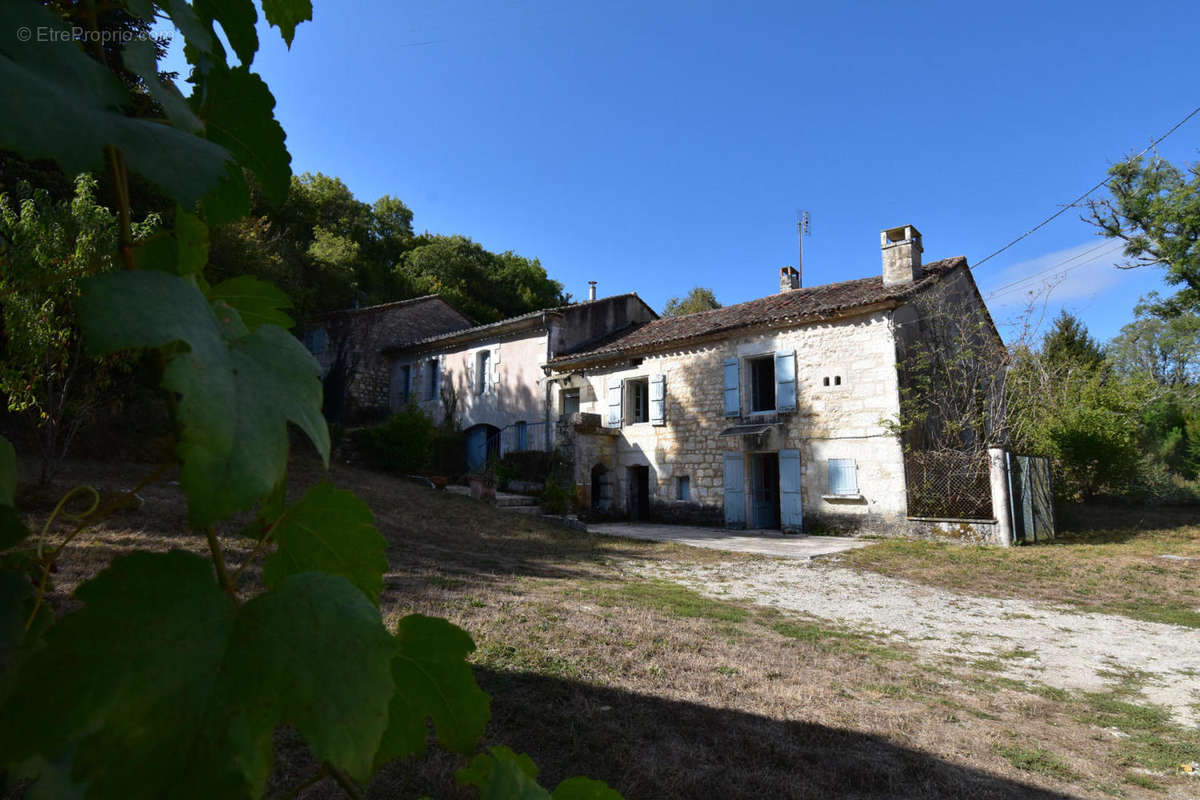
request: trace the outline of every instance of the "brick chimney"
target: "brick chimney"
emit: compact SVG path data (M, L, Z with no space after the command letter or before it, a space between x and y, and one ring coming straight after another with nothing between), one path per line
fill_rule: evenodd
M923 250L921 235L913 225L907 225L881 231L882 269L883 286L888 287L912 282L922 276L921 257Z
M798 270L791 266L785 266L780 269L780 280L779 278L780 294L795 290L800 288L800 274Z

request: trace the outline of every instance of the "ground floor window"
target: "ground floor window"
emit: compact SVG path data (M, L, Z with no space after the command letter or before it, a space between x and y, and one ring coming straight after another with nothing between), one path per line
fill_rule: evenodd
M676 499L682 501L691 501L690 482L690 476L678 476L676 486Z
M857 478L857 467L854 459L828 459L828 493L832 495L859 495L859 490Z

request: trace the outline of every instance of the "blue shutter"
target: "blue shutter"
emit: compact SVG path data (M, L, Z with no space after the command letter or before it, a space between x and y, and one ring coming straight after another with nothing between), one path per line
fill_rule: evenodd
M797 411L795 354L794 350L775 353L776 403L776 409L781 412Z
M830 459L828 463L829 475L829 495L854 495L859 493L857 481L857 471L855 459Z
M651 375L649 381L650 394L649 401L649 417L652 425L665 425L665 376L661 374Z
M738 360L734 358L724 360L724 412L726 417L736 417L740 415L739 378L738 371Z
M515 433L516 431L516 449L519 451L524 451L528 449L527 434L527 423L524 421L520 421L516 423Z
M725 522L728 528L744 528L746 523L744 493L744 465L742 452L724 453L724 474L723 478Z
M609 427L620 427L622 422L622 392L623 388L621 379L611 379L608 388L608 410L606 424Z
M800 450L780 450L779 455L781 515L781 528L786 532L801 532L803 528L803 519L801 492L802 480Z

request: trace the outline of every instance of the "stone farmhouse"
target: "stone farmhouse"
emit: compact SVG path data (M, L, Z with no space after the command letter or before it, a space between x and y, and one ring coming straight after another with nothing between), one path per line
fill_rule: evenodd
M392 410L413 402L439 424L452 412L467 434L467 465L474 470L483 468L488 457L519 450L547 450L556 445L557 417L563 410L545 366L557 356L657 318L657 314L635 294L625 294L526 314L497 322L453 331L387 347L382 354L391 361L390 398Z
M986 320L986 329L999 338L962 256L922 264L922 236L910 225L882 232L882 270L875 276L802 289L795 268L781 268L778 294L702 313L654 320L552 358L547 365L559 395L580 397L581 416L571 421L563 434L574 457L576 483L593 506L621 511L635 518L703 522L750 529L910 531L902 442L894 424L900 417L899 354L930 330L917 299L934 299L940 313Z
M804 288L794 267L780 269L778 292L756 300L685 316L661 318L634 293L595 300L594 285L588 302L535 312L484 326L464 327L391 344L380 351L389 364L391 409L413 401L437 421L454 412L467 432L468 463L474 470L507 451L558 449L570 466L578 501L599 514L785 531L823 530L919 533L928 523L910 517L904 446L895 424L901 413L902 355L923 339L933 341L929 307L948 317L979 319L986 336L1000 340L963 256L922 263L922 235L911 225L881 233L881 266L874 276ZM989 530L974 530L968 538L988 538ZM957 347L950 339L934 347Z
M303 329L304 343L318 361L325 390L324 405L326 416L331 420L379 416L387 413L391 396L391 369L383 348L469 327L474 323L437 294L406 300L321 314L307 320Z

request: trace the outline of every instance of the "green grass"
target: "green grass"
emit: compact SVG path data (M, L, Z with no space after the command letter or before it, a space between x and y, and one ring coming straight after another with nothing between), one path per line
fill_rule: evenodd
M877 642L873 636L855 631L832 628L811 621L780 618L779 612L768 610L760 613L757 622L785 637L811 644L821 651L829 653L846 653L864 656L873 656L883 660L912 660L913 656L905 650Z
M1147 776L1139 773L1128 773L1124 778L1125 782L1139 787L1158 792L1165 792L1165 787Z
M1027 748L1017 745L1005 747L996 747L997 753L1015 767L1022 770L1033 772L1066 781L1077 781L1080 776L1072 770L1059 758L1045 749L1039 748Z
M655 610L671 616L686 618L701 618L734 623L744 621L750 615L747 610L731 603L709 598L678 584L667 581L649 581L628 583L615 587L597 587L583 590L591 593L600 606L627 605Z
M1116 728L1129 736L1121 742L1121 755L1129 762L1153 771L1176 772L1181 764L1200 760L1200 729L1184 728L1173 723L1167 710L1154 705L1129 702L1124 692L1117 690L1103 693L1085 693L1082 698L1083 708L1077 716L1080 720L1104 728Z

